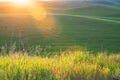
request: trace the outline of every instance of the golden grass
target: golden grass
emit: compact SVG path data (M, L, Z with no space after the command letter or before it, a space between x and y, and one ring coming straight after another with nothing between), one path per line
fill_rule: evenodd
M34 56L22 55L14 54L7 56L1 56L0 59L0 80L113 80L113 78L119 78L120 76L120 54L109 55L103 54L98 53L97 55L91 54L87 52L79 51L75 51L73 52L69 52L65 54L63 54L59 56L46 57L45 58L38 56Z

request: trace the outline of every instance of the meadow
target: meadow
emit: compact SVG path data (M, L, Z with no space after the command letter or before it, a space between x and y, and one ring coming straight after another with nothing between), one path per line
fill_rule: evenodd
M47 11L47 18L50 18L48 19L43 19L43 25L41 26L48 26L48 30L47 28L39 27L42 25L38 24L42 22L35 20L34 17L29 14L27 14L26 9L22 11L21 12L22 8L18 8L17 10L13 10L13 7L11 7L8 12L8 10L6 10L9 6L6 5L5 10L3 6L1 7L0 24L0 46L3 46L7 44L8 46L12 44L17 43L17 47L20 43L20 38L22 42L23 42L25 47L27 50L31 50L31 48L37 45L39 45L42 47L51 46L51 50L57 50L62 49L64 50L72 47L76 48L81 47L86 49L90 51L97 52L98 52L119 53L120 49L119 47L120 45L120 35L119 37L120 31L120 17L120 10L119 6L113 5L109 5L86 3L80 3L76 2L68 3L63 3L62 5L62 2L58 4L58 3L50 2L52 3L44 3L45 10ZM39 16L34 16L40 18L42 18ZM20 34L20 30L21 32L21 37ZM48 21L52 21L51 23ZM14 12L16 11L17 13ZM36 14L39 15L41 14Z
M39 5L33 8L13 6L13 4L0 2L0 80L120 80L120 30L120 11L119 4L111 3L111 4L95 2L60 2L56 2L44 2L36 3Z
M69 51L63 52L58 57L57 53L56 56L45 57L35 56L28 56L27 53L24 53L24 55L19 55L18 53L12 54L11 54L8 56L1 56L0 59L0 80L119 80L120 78L120 56L119 54L115 55L116 54L108 55L104 54L106 53L99 53L95 55L93 53L77 50L73 51Z

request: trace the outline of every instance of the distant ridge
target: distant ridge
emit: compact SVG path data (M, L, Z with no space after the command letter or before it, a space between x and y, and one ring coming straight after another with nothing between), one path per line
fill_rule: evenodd
M120 0L60 0L61 1L72 1L77 2L75 1L82 2L89 2L92 3L90 2L94 3L103 4L112 5L116 5L120 6ZM59 0L58 0L58 1L59 1Z

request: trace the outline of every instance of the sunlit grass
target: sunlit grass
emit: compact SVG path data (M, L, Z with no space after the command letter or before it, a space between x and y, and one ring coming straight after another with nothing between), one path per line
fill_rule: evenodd
M23 55L14 54L6 56L1 56L0 59L0 80L96 80L100 79L105 80L113 80L113 78L119 78L120 76L120 56L119 54L113 55L100 54L100 53L96 55L88 53L89 52L77 51L71 52L67 51L69 52L61 53L63 55L58 56L44 57L45 58L38 56L29 56L25 54Z

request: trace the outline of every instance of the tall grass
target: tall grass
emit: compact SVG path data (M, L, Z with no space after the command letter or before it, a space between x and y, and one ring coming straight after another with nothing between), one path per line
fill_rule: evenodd
M91 54L87 52L79 51L69 51L65 52L61 52L61 55L57 56L45 57L44 58L39 56L28 56L27 54L21 55L17 53L4 56L0 56L0 80L110 80L117 79L119 80L120 76L120 55L118 54L108 55L99 53L95 55Z

